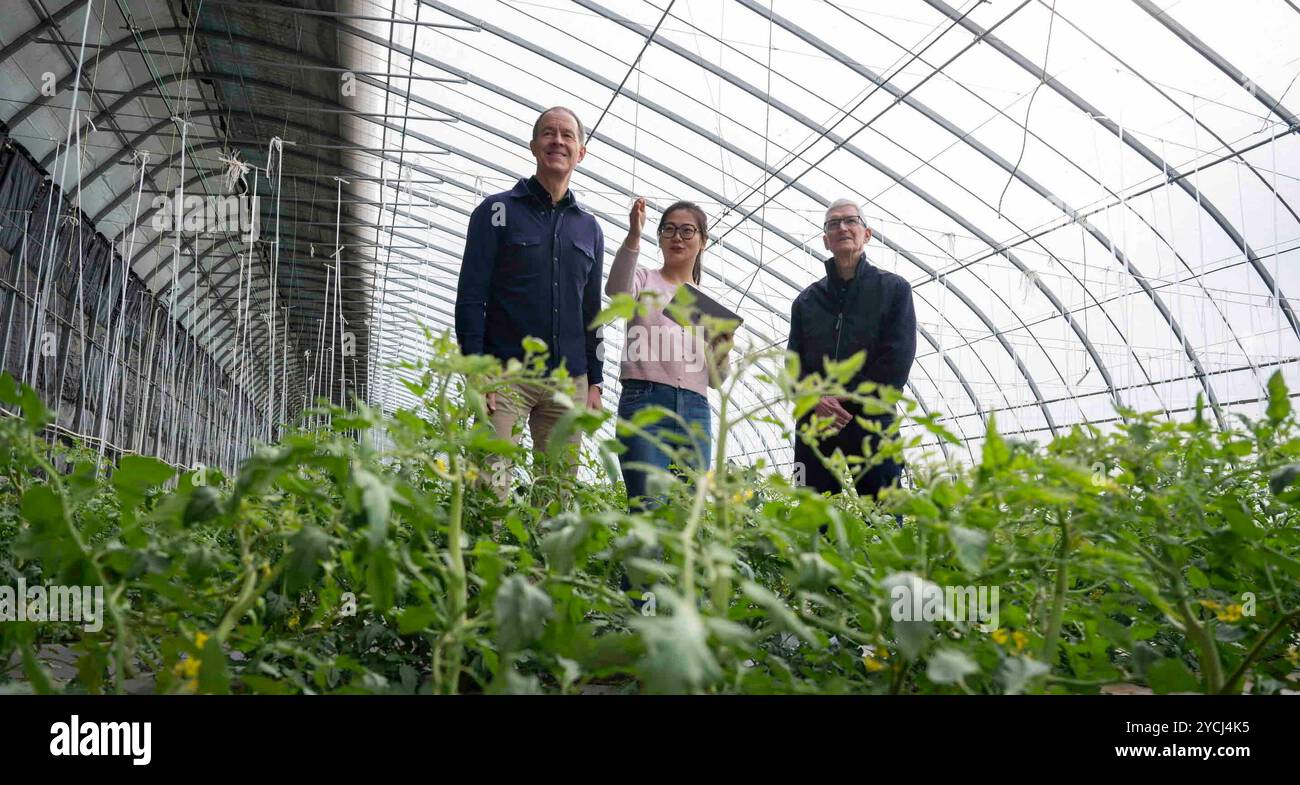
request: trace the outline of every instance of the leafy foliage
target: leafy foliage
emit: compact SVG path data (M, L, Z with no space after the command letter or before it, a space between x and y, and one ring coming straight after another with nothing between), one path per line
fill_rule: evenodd
M601 683L633 691L790 693L1093 692L1118 681L1143 684L1158 692L1272 692L1295 687L1300 591L1300 443L1288 392L1279 374L1270 381L1266 417L1229 429L1214 429L1202 412L1185 424L1127 411L1110 434L1082 424L1042 446L1007 440L990 417L978 466L911 460L911 486L875 499L818 496L764 465L736 467L725 460L728 433L747 420L773 421L767 407L737 412L728 381L721 389L720 428L711 465L667 485L671 503L630 515L616 475L618 443L596 437L612 414L574 409L562 424L594 444L578 481L555 465L558 454L535 454L496 436L486 418L485 395L528 381L572 402L573 385L563 372L545 376L541 342L531 340L523 362L460 356L448 337L428 334L430 357L401 369L420 406L385 414L359 403L347 410L322 404L306 413L327 427L291 430L278 444L260 446L232 478L181 470L149 457L125 456L100 472L91 451L43 439L50 414L30 390L0 377L0 400L23 415L0 420L0 583L104 586L105 624L92 632L73 622L0 622L0 658L21 673L0 690L115 692L143 673L163 692L579 692ZM889 390L843 388L862 358L829 365L826 376L797 381L797 362L771 353L742 358L795 409L810 410L821 395L844 395L876 411L891 407L945 444L960 444L939 418ZM950 613L915 619L907 611L950 586L996 589L998 622ZM822 456L831 470L853 476L906 446L894 424L874 457ZM55 680L39 661L41 645L69 645L80 657L74 679ZM514 462L513 493L502 503L490 486L502 458ZM654 439L647 427L670 412L651 410L615 427ZM619 586L626 569L650 586L641 604ZM815 444L828 425L814 417L799 436Z

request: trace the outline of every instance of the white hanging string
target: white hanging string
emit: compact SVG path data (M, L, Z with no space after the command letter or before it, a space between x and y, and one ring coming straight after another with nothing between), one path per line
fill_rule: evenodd
M341 304L341 258L343 247L340 243L341 223L341 186L349 181L335 175L333 179L337 182L336 197L336 229L334 257L335 288L334 317L331 324L331 335L329 379L329 392L332 396L336 365L338 367L339 387L339 406L345 406L344 386L346 375L340 343L345 337L343 326ZM326 306L328 312L329 301L327 297Z
M127 309L127 287L138 234L138 221L144 181L150 155L149 150L135 150L132 155L131 162L139 162L140 167L130 230L128 234L129 242L123 261L121 280L120 303L115 336L110 312L109 332L111 337L112 353L125 374L126 362L121 356L123 335L126 327ZM105 442L107 430L107 416L101 416L101 424L98 436L99 440L99 448L97 462L97 471L102 470L105 451ZM108 408L112 392L112 377L110 376L105 388L102 406ZM122 424L120 414L114 429L115 440L120 442ZM111 270L112 257L110 253L109 262Z
M1274 135L1270 142L1273 195L1272 207L1273 229L1272 279L1273 283L1272 292L1272 303L1275 319L1275 334L1276 338L1275 361L1280 363L1283 359L1282 341L1283 337L1282 318L1283 311L1279 285L1279 260L1282 250L1278 227L1278 203L1280 198L1277 189L1277 182L1278 170L1276 149L1277 135Z
M278 303L278 271L280 255L280 226L284 140L275 135L268 143L266 170L270 179L272 154L276 152L275 207L275 231L271 254L270 293L268 303L268 322L270 365L268 373L268 394L266 412L266 437L269 442L272 437L272 422L277 393L282 398L285 394L283 387L277 392L275 381L276 358L275 353L275 342L278 331L275 308ZM260 214L254 199L254 214ZM280 404L281 422L283 419L283 403ZM287 343L288 337L286 329L285 339ZM250 249L253 242L250 238Z

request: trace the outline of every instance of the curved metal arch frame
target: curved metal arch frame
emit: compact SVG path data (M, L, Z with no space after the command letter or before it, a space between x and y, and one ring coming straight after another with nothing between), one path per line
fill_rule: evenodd
M257 87L284 90L289 90L287 86L276 83L238 75L227 74L218 72L190 73L189 78L197 79L201 78L218 79L233 81L239 81L243 83L250 83ZM948 358L947 363L957 378L978 412L983 416L981 403L960 371L952 361ZM138 97L148 90L156 87L156 83L146 83L124 95L109 108L108 112L114 111L121 106L126 104L133 98ZM265 41L244 36L238 36L241 42L246 44L265 47L278 51L283 54L293 54L293 51ZM422 61L456 74L456 69L447 66L431 58L421 56L417 53L412 53L401 47L392 47L399 51L404 51L409 55L416 57ZM1003 342L1004 348L1007 348L1015 359L1017 366L1029 382L1033 384L1029 377L1027 369L1015 354L1008 344L999 335L999 340ZM189 32L182 29L173 28L165 30L149 31L153 37L161 37L169 35L183 35ZM612 139L606 139L607 142L630 155L635 155L639 159L650 163L654 163L634 153ZM499 93L504 93L526 105L531 105L526 100L502 90L495 86L484 83L484 86ZM797 247L803 247L804 244L773 228L773 232L778 232L788 242ZM446 108L438 106L426 101L420 101L418 97L414 97L420 102L445 113L458 114ZM976 308L977 315L989 328L991 332L996 332L993 327L991 321ZM114 45L120 48L124 48L135 43L133 39L124 38ZM161 82L166 83L179 80L179 74L169 74L161 77ZM823 204L828 204L826 200L807 189L800 189ZM365 32L354 30L348 26L335 23L336 26L354 34L359 34ZM220 31L198 30L198 34L220 36ZM778 278L794 289L799 290L797 285L781 276L777 275ZM911 260L916 260L913 255L891 244L892 248L899 250ZM328 105L333 105L332 102L328 102L318 96L310 95L310 99L317 100ZM436 141L419 134L414 134L419 138L427 142L436 144ZM669 171L668 174L680 180L687 179L678 173ZM933 346L937 347L933 337L926 334L925 338ZM969 305L974 305L964 295L959 293L960 297ZM1051 421L1050 414L1044 409L1045 416L1050 425ZM768 307L768 309L780 317L780 313ZM751 263L758 266L757 260L750 259ZM101 215L106 213L110 210L106 208L101 211ZM478 159L478 163L485 164L489 162ZM121 202L115 202L110 206L114 208ZM487 129L491 128L481 124L473 123ZM719 201L723 201L720 195L714 195ZM539 105L533 108L539 110L543 107ZM606 186L614 184L605 181ZM925 406L924 402L918 399L918 402ZM381 124L388 128L393 128L385 124ZM376 86L384 86L376 82ZM715 137L715 141L723 141ZM994 378L990 371L990 379ZM369 38L369 33L363 36ZM683 118L677 118L679 121ZM672 115L675 119L676 115Z
M791 34L875 84L918 113L993 163L1067 215L1073 214L1070 206L1039 182L995 152L918 99L906 93L846 53L828 44L824 39L773 13L768 18ZM1117 333L1122 334L1110 313L1100 304L1092 290L1054 253L1038 242L1043 251L1060 265L1098 308ZM1089 223L1084 222L1085 231L1126 265L1127 271L1141 282L1145 279L1128 261L1117 254L1110 239ZM1141 359L1129 342L1129 352L1164 411L1168 414L1169 409ZM1118 396L1112 379L1104 366L1099 366L1112 400L1118 402ZM749 10L761 16L763 9L753 0L737 0ZM1180 327L1176 322L1170 322L1171 330L1178 334ZM1143 289L1153 299L1158 296L1148 286ZM1024 231L1018 222L1007 218L1017 230ZM1196 368L1197 358L1193 352L1188 358ZM1224 321L1236 340L1235 331L1225 317ZM1072 315L1065 313L1066 322L1074 323ZM981 197L972 193L973 197L991 208ZM937 271L926 270L933 277L938 277ZM1212 391L1207 388L1206 392L1214 401ZM1073 396L1074 390L1067 386Z
M438 61L400 47L393 47L397 50L466 79L497 94L515 101L536 111L541 111L544 107L504 89L480 79L474 75ZM719 201L723 201L722 196L682 175L634 152L615 140L603 137L603 141L620 151L660 170L680 181L685 182ZM969 298L952 287L949 287L971 307L976 315L989 329L991 334L997 337L1013 358L1027 381L1033 384L1024 365L1008 342L998 332L987 317ZM446 113L455 114L463 121L480 128L509 141L522 145L521 141L498 129L433 102L413 96L414 100L429 108ZM983 416L983 408L964 376L949 358L946 363L954 373L977 411ZM756 218L750 219L784 239L797 249L806 249L806 244L790 236L783 231ZM463 152L444 144L448 150L481 164L503 171L492 163ZM769 271L769 275L788 285L796 292L802 288L779 273ZM627 195L632 194L617 184L604 178L593 177L603 184ZM703 129L698 129L708 138L726 147L734 149L734 147ZM761 264L750 256L727 246L730 250L737 253L756 267L761 268ZM829 204L829 200L824 199L808 189L801 189L809 196L824 205ZM683 124L689 122L665 109L661 109L673 120ZM912 254L898 246L891 244L891 248L899 251L911 260L916 260ZM599 81L600 77L589 72L583 72L588 76ZM930 343L938 348L932 336L925 336ZM948 318L936 308L936 313L947 322ZM1051 416L1044 410L1045 420L1051 422ZM781 317L781 313L765 306L770 311ZM989 372L990 379L994 379L993 373ZM983 358L977 358L983 366ZM921 264L922 269L930 269Z
M1049 142L979 94L957 80L953 80L954 84L1020 128L1027 137L1033 137L1037 142L1056 155L1113 197L1121 199L1121 205L1166 248L1191 276L1227 329L1232 339L1258 376L1258 370L1235 328L1221 307L1219 301L1210 294L1201 276L1196 274L1183 256L1166 236L1144 215L1089 171L1067 156ZM1177 109L1203 129L1224 147L1231 147L1214 129L1203 123L1168 94L1130 66L1121 58L1076 25L1053 6L1048 6L1045 0L1038 0L1039 4L1055 13L1056 17L1076 31L1103 52L1136 76ZM1259 170L1238 153L1236 158L1247 167L1289 213L1299 222L1300 217L1281 194L1277 192ZM1116 332L1123 334L1113 318L1088 287L1081 286ZM1138 367L1147 378L1147 384L1139 386L1151 388L1158 400L1162 400L1155 382L1153 382L1130 343L1130 351ZM906 51L907 49L879 31L840 9L843 13ZM1107 239L1102 243L1107 252L1114 256L1114 250ZM1053 205L1064 210L1069 210L1053 198L1047 198ZM842 56L842 62L852 66L857 65L846 56ZM834 48L822 50L831 53L839 54ZM919 62L930 65L924 58L918 58ZM965 141L965 135L960 135L957 142ZM1041 241L1035 238L1034 242L1042 247ZM1167 413L1169 408L1161 401ZM1089 223L1088 230L1094 228Z
M1140 141L1128 134L1123 134L1117 125L1079 95L1052 77L996 36L988 35L967 17L960 22L964 28L996 49L1016 65L1024 70L1096 122L1110 134L1118 138L1164 175L1172 179L1178 176L1178 170L1171 166ZM1287 298L1281 295L1258 256L1223 213L1202 195L1198 202L1199 206L1225 233L1232 242L1245 253L1252 267L1268 290L1279 292L1279 305L1296 336L1300 339L1300 324ZM961 15L941 0L923 0L949 18L958 19ZM1185 176L1174 181L1192 199L1197 200L1197 191Z
M853 144L842 144L841 149L851 154L905 188L995 250L1000 244L954 210ZM1027 277L1061 315L1083 345L1102 375L1112 399L1118 405L1122 405L1107 367L1080 326L1057 296L1013 254L1007 250L1002 253L1019 271ZM711 72L758 99L766 101L789 117L814 130L818 129L818 124L782 102L776 101L729 72L670 42L660 41L661 46L688 61ZM650 35L643 27L612 12L589 0L576 0L582 6L643 36ZM1017 319L1049 362L1066 390L1071 391L1071 398L1077 402L1072 386L1055 366L1051 353L1046 351L1017 315ZM1030 375L1017 356L1012 354L1039 402L1044 401L1035 379ZM1049 410L1044 403L1040 408L1053 435L1059 431ZM915 289L931 280L939 279L952 290L944 275L934 274L931 278L916 284ZM475 24L490 32L495 29L481 20L475 20ZM825 138L838 144L844 141L837 135L828 133ZM1199 376L1212 400L1216 400L1206 384L1203 369ZM990 331L1000 337L1000 331L989 324ZM1162 308L1167 320L1170 315ZM421 0L429 4L434 0ZM1199 367L1199 360L1192 361Z
M61 8L60 13L62 13L62 10L66 10ZM1186 343L1186 339L1184 339L1184 343ZM1271 290L1271 287L1270 288Z

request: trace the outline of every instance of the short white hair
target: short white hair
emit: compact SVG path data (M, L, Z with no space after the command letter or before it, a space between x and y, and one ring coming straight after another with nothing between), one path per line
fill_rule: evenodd
M827 208L824 215L824 221L828 218L831 212L844 207L853 207L865 226L866 222L862 212L860 204L851 199L845 198L840 198L833 201Z

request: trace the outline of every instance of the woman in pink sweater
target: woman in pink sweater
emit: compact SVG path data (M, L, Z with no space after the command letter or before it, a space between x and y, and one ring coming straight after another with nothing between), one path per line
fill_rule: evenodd
M631 420L639 410L656 404L673 412L646 429L671 448L671 454L642 436L619 436L626 449L619 459L631 509L658 506L661 496L650 492L647 465L665 469L684 461L696 469L708 465L711 449L711 413L706 390L727 374L726 354L711 378L705 344L696 328L683 328L662 311L683 282L700 284L703 252L707 241L707 217L697 205L680 200L664 211L657 231L663 264L657 269L637 265L641 235L646 215L645 198L639 198L631 209L629 231L611 266L606 287L606 294L628 293L651 304L647 312L629 319L621 363L621 394L618 409L619 419ZM715 337L715 346L730 336Z

